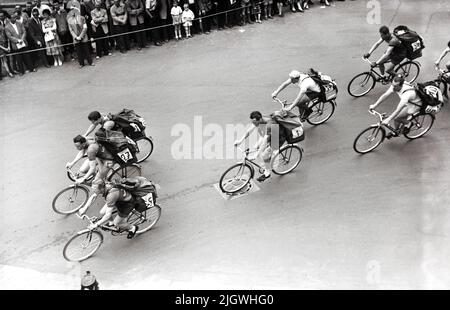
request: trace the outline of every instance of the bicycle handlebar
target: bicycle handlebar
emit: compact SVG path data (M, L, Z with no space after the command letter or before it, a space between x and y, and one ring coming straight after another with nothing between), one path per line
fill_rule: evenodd
M285 107L287 100L282 101L278 98L276 97L272 99L274 100L273 101L280 103L280 104L282 107L283 108Z

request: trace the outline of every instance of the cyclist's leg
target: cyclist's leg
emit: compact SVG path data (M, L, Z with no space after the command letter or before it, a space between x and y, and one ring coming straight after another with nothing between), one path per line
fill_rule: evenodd
M257 180L261 182L270 177L271 172L270 167L270 162L272 153L273 153L271 148L272 147L268 146L260 153L260 157L262 161L262 165L260 165L264 168L264 172L263 173Z
M409 123L408 118L411 115L408 110L407 107L404 107L393 121L394 121L394 128L398 131L401 125L403 125L403 127ZM399 133L400 135L400 132Z
M98 170L97 174L95 178L96 179L101 179L106 180L107 175L109 171L113 167L114 163L112 160L109 160L97 158Z
M395 74L394 69L398 63L399 62L395 62L391 61L387 63L385 69L387 74L386 77L390 77L388 76L393 75Z
M303 111L307 109L308 107L308 105L311 100L309 96L305 94L300 100L297 104L298 109L299 113L300 118L301 117L303 113Z

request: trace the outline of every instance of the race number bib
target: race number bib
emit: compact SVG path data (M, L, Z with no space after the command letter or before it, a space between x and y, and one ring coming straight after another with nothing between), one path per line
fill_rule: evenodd
M299 137L303 134L303 130L302 126L300 126L295 128L290 132L292 132L292 136L294 139Z
M147 206L152 206L150 207L154 206L153 194L151 193L150 193L142 197L142 198L145 202Z
M417 51L417 50L421 49L422 46L420 40L417 40L417 41L411 44L412 48L413 48L413 52Z
M133 155L132 154L128 148L125 148L125 149L118 153L117 155L126 163L130 160L133 159Z

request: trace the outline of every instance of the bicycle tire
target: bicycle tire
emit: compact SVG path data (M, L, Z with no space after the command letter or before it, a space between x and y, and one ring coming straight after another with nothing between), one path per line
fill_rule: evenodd
M136 234L141 234L146 232L150 230L158 221L161 215L161 207L156 204L154 206L150 206L146 208L146 210L142 212L138 212L137 210L133 210L127 218L127 222L130 224L139 226L139 230L136 231Z
M97 231L93 231L85 230L80 232L79 232L70 239L69 240L64 247L63 252L63 256L67 261L76 262L80 262L87 259L93 255L100 247L103 242L103 235ZM77 256L73 255L71 251L71 246L77 247L81 247L81 248L89 246L94 238L98 240L91 249L84 254Z
M309 124L314 125L319 125L324 123L329 119L330 119L333 114L335 110L335 104L331 101L327 101L323 102L319 102L310 108L313 110L310 114L306 120ZM318 116L324 115L324 117L318 120L314 120L314 116ZM329 114L323 113L323 112L328 110Z
M364 72L359 74L352 78L352 79L349 83L347 89L349 94L354 97L358 98L363 96L370 92L374 87L376 82L375 78L371 72ZM359 77L364 77L362 81L360 82L365 86L371 86L365 90L361 92L356 93L356 92L350 89L352 89L352 85Z
M403 134L407 139L412 140L419 138L423 136L430 130L434 123L435 118L434 115L427 113L424 114L414 115L410 122L410 128L408 132ZM423 126L424 122L427 118L428 120L428 124L424 127ZM423 131L419 131L417 134L417 130L423 128L425 129Z
M377 125L372 125L364 130L356 137L354 141L353 146L354 151L360 154L365 154L370 152L377 148L380 144L384 141L386 133L384 128L380 127ZM357 145L360 138L363 138L363 135L367 132L372 131L372 135L374 130L376 130L375 135L376 138L380 132L381 134L380 139L372 146L368 148L364 149L360 149Z
M112 181L135 176L141 176L141 167L137 164L133 163L133 164L126 165L124 166L120 166L114 169L112 173L107 177L107 181Z
M142 137L135 140L134 141L137 145L139 150L136 154L137 159L137 163L140 163L144 161L152 154L154 147L153 141L150 138L146 137Z
M222 191L222 192L230 194L236 193L248 185L248 184L253 177L254 173L252 167L247 163L240 163L232 166L225 171L222 175L219 182L219 186ZM239 174L240 169L243 168L243 172L247 168L249 172L249 177L245 180L243 184L239 185L236 189L232 190L228 190L224 187L230 183L227 184L228 181L232 181L232 179L225 179L227 173L237 167L241 167L240 168L238 172Z
M301 148L296 145L292 144L288 144L283 146L282 146L278 152L273 156L272 155L271 164L271 168L274 173L278 175L284 175L292 171L298 166L302 159L303 153ZM289 162L290 161L292 157L292 151L294 150L298 151L299 156L297 158L292 166L286 170L280 171L282 170L275 169L274 163L278 160L277 159L281 157L284 162L286 162L287 157ZM290 154L287 154L289 151L290 150Z
M63 215L72 214L76 212L85 205L89 198L89 189L84 186L80 185L71 185L58 192L58 193L54 198L52 202L52 207L55 212L59 214L65 214ZM68 208L61 208L59 204L59 198L64 196L63 195L67 192L71 192L69 191L73 191L76 196L78 195L78 191L80 191L80 193L84 194L84 198L81 204L77 205L74 206L76 207ZM74 201L70 195L69 200L70 204L73 200Z
M420 67L418 63L413 61L408 61L401 64L395 69L395 73L398 74L402 74L404 77L406 82L410 83L414 82L417 78L420 72ZM417 69L417 73L411 75L411 71L414 67L416 71Z

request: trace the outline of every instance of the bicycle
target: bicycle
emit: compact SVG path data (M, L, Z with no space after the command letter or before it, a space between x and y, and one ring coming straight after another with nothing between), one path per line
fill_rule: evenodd
M85 205L89 198L91 183L94 177L94 175L81 184L74 183L59 191L54 198L52 202L52 208L57 213L66 215L75 213ZM108 181L114 181L135 176L141 176L141 169L139 165L132 163L134 164L123 165L119 165L109 173L106 179ZM67 170L67 174L72 181L77 180L76 174L69 167Z
M137 151L136 152L137 163L140 163L144 161L152 154L154 146L152 137L151 136L147 136L146 137L145 130L141 131L136 134L133 134L131 138L136 144Z
M441 69L437 66L435 66L435 70L438 71L438 76L434 81L439 89L441 89L443 96L447 98L448 101L449 95L448 97L448 92L450 84L450 71L446 71L442 69Z
M434 122L435 118L433 114L428 113L422 114L424 113L417 112L407 118L409 122L405 127L401 126L398 130L386 124L382 124L383 119L386 117L386 113L380 113L374 110L368 110L372 115L376 115L379 119L378 123L371 126L361 132L356 138L353 144L353 149L358 153L365 154L370 152L377 148L385 139L387 130L391 132L396 136L399 136L402 131L406 138L411 140L419 138L426 134L431 128Z
M92 230L88 229L82 230L75 234L65 245L63 251L63 256L67 261L76 262L80 262L89 258L99 249L103 242L104 237L100 230L110 232L113 236L122 235L129 232L128 231L106 224L104 224ZM146 201L146 209L142 212L133 209L127 219L127 222L132 225L138 225L139 229L136 231L136 235L142 234L150 230L158 221L161 215L161 207L153 202L153 195L151 194L144 197L150 196ZM88 220L89 224L93 224L99 220L97 217L90 217L85 214L81 215L77 214L78 217L83 220ZM118 213L115 210L113 214Z
M392 82L394 75L391 74L388 79L384 79L383 75L375 70L376 67L371 67L370 71L361 73L352 78L348 85L347 89L349 94L354 97L361 97L367 94L374 88L376 83L378 82L386 85ZM420 72L420 63L412 60L406 59L408 60L397 65L394 69L395 74L402 74L404 77L406 82L410 83L414 82L417 78ZM363 57L362 59L367 62L370 63L368 59Z

